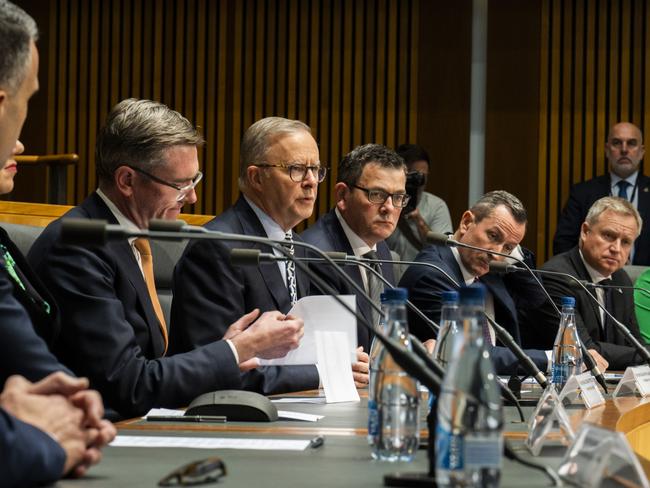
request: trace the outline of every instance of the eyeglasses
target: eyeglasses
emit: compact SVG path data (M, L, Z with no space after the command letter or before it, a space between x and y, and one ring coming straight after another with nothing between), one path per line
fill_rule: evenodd
M150 173L139 168L132 166L128 165L126 166L135 171L160 184L173 188L179 192L177 196L176 200L179 201L183 200L188 193L195 188L202 179L203 175L200 171L195 176L190 184L183 186L178 185L164 180Z
M374 204L384 204L390 196L393 206L398 208L402 208L406 207L411 197L405 193L395 193L391 194L379 189L369 189L361 187L357 185L351 185L355 188L365 192L369 201Z
M295 182L301 182L305 180L307 176L308 170L314 178L316 178L319 183L323 181L327 172L327 168L323 166L317 165L293 164L279 164L259 163L254 166L261 167L272 167L283 168L288 170L290 178Z
M217 481L227 474L225 465L219 457L212 457L196 461L178 468L160 480L158 486L176 486L174 485L186 486L211 483Z

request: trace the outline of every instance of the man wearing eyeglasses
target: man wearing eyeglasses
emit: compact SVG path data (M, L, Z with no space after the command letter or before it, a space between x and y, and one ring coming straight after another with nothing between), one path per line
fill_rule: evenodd
M294 227L312 214L319 184L325 178L326 168L320 163L318 147L307 125L299 121L276 117L268 117L255 122L244 134L240 150L239 183L241 194L234 206L207 224L209 230L265 237L286 241L296 256L304 256L304 249L292 245L292 241L300 239L291 231ZM230 249L235 248L252 248L274 253L270 247L243 242L197 241L189 245L175 270L172 310L173 327L170 343L173 352L185 352L222 337L233 318L257 308L263 311L274 310L286 314L296 300L310 293L309 279L289 261L255 267L237 267L230 264ZM312 366L258 367L266 381L262 391L266 393L317 388L320 382L316 368ZM367 365L354 363L355 379L360 387L367 382ZM247 385L260 391L259 385Z
M30 249L29 259L59 304L62 314L61 334L54 346L54 353L76 373L88 376L92 385L103 394L106 404L126 417L141 416L153 407L175 408L186 405L198 395L215 390L244 388L241 370L247 370L249 360L254 357L280 357L299 344L303 326L301 320L287 319L277 312L261 315L255 311L243 316L238 315L222 335L191 352L173 356L168 353L167 325L156 294L148 240L131 238L111 242L103 246L81 247L67 245L60 240L61 223L59 219L48 226ZM195 186L201 179L197 154L202 138L188 120L162 104L147 100L126 99L114 107L99 135L96 150L99 188L77 207L63 217L100 219L135 230L148 228L150 219L176 219L184 204L196 202Z
M405 189L406 177L406 167L403 159L392 150L380 144L367 144L356 148L345 156L338 166L338 180L335 186L336 206L302 234L303 239L325 251L335 251L372 259L391 260L390 250L384 241L395 229L402 209L410 201ZM366 320L374 326L378 324L378 316L366 299L360 297L351 286L322 267L318 267L324 277L342 294L357 294L357 308ZM345 266L344 271L374 300L378 302L378 294L385 285L371 272L362 267ZM367 328L358 326L358 344L368 351L370 346L371 336ZM393 265L384 263L375 267L389 282L394 283Z

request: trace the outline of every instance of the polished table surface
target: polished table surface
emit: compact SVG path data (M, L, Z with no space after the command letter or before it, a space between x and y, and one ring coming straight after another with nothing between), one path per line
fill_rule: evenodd
M176 467L192 461L216 455L224 459L229 474L218 483L209 486L253 487L257 486L316 487L348 486L361 487L382 487L384 473L399 471L427 471L426 451L419 450L413 463L385 463L372 461L366 439L367 407L364 398L360 403L322 404L303 403L297 404L278 404L278 409L325 415L319 422L280 421L272 423L255 423L229 422L225 424L196 424L148 422L138 419L121 422L118 426L120 435L202 436L295 439L310 439L317 435L325 435L323 447L301 451L212 450L204 449L107 447L104 453L104 460L83 479L61 481L55 486L70 487L117 487L156 486L158 480ZM585 420L612 428L620 414L638 404L640 399L627 398L620 400L608 400L607 405L587 411L579 406L569 408L569 413L576 425ZM523 445L526 434L526 425L520 422L513 407L506 407L505 433L516 451L524 457L552 466L558 466L562 452L557 450L534 459ZM541 473L504 459L501 487L534 487L549 486L548 480ZM525 416L529 416L534 407L524 407Z

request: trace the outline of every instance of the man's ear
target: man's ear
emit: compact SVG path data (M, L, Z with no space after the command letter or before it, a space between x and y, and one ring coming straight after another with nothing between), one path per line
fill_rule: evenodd
M119 166L113 175L113 180L116 188L118 192L125 196L131 196L133 193L133 185L135 174L133 170L126 166Z
M5 113L8 99L8 94L6 90L0 89L0 120L2 119Z
M582 242L591 231L589 224L587 222L583 222L580 229L580 238L579 240L581 244Z
M334 189L335 200L336 204L340 211L345 210L347 202L346 201L346 197L349 193L349 189L347 185L343 182L337 182Z
M462 215L459 227L460 236L464 235L468 230L470 225L474 223L475 217L470 210L466 210Z
M262 173L263 169L257 166L251 165L247 167L246 171L247 183L246 181L247 186L254 190L258 192L262 191L262 180L263 176Z

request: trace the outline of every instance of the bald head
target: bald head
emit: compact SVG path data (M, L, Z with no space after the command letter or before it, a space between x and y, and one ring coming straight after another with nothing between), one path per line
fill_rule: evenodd
M627 122L621 122L613 125L609 132L606 145L606 154L609 164L609 170L621 178L625 179L638 170L640 163L644 156L643 136L639 128L634 124Z

